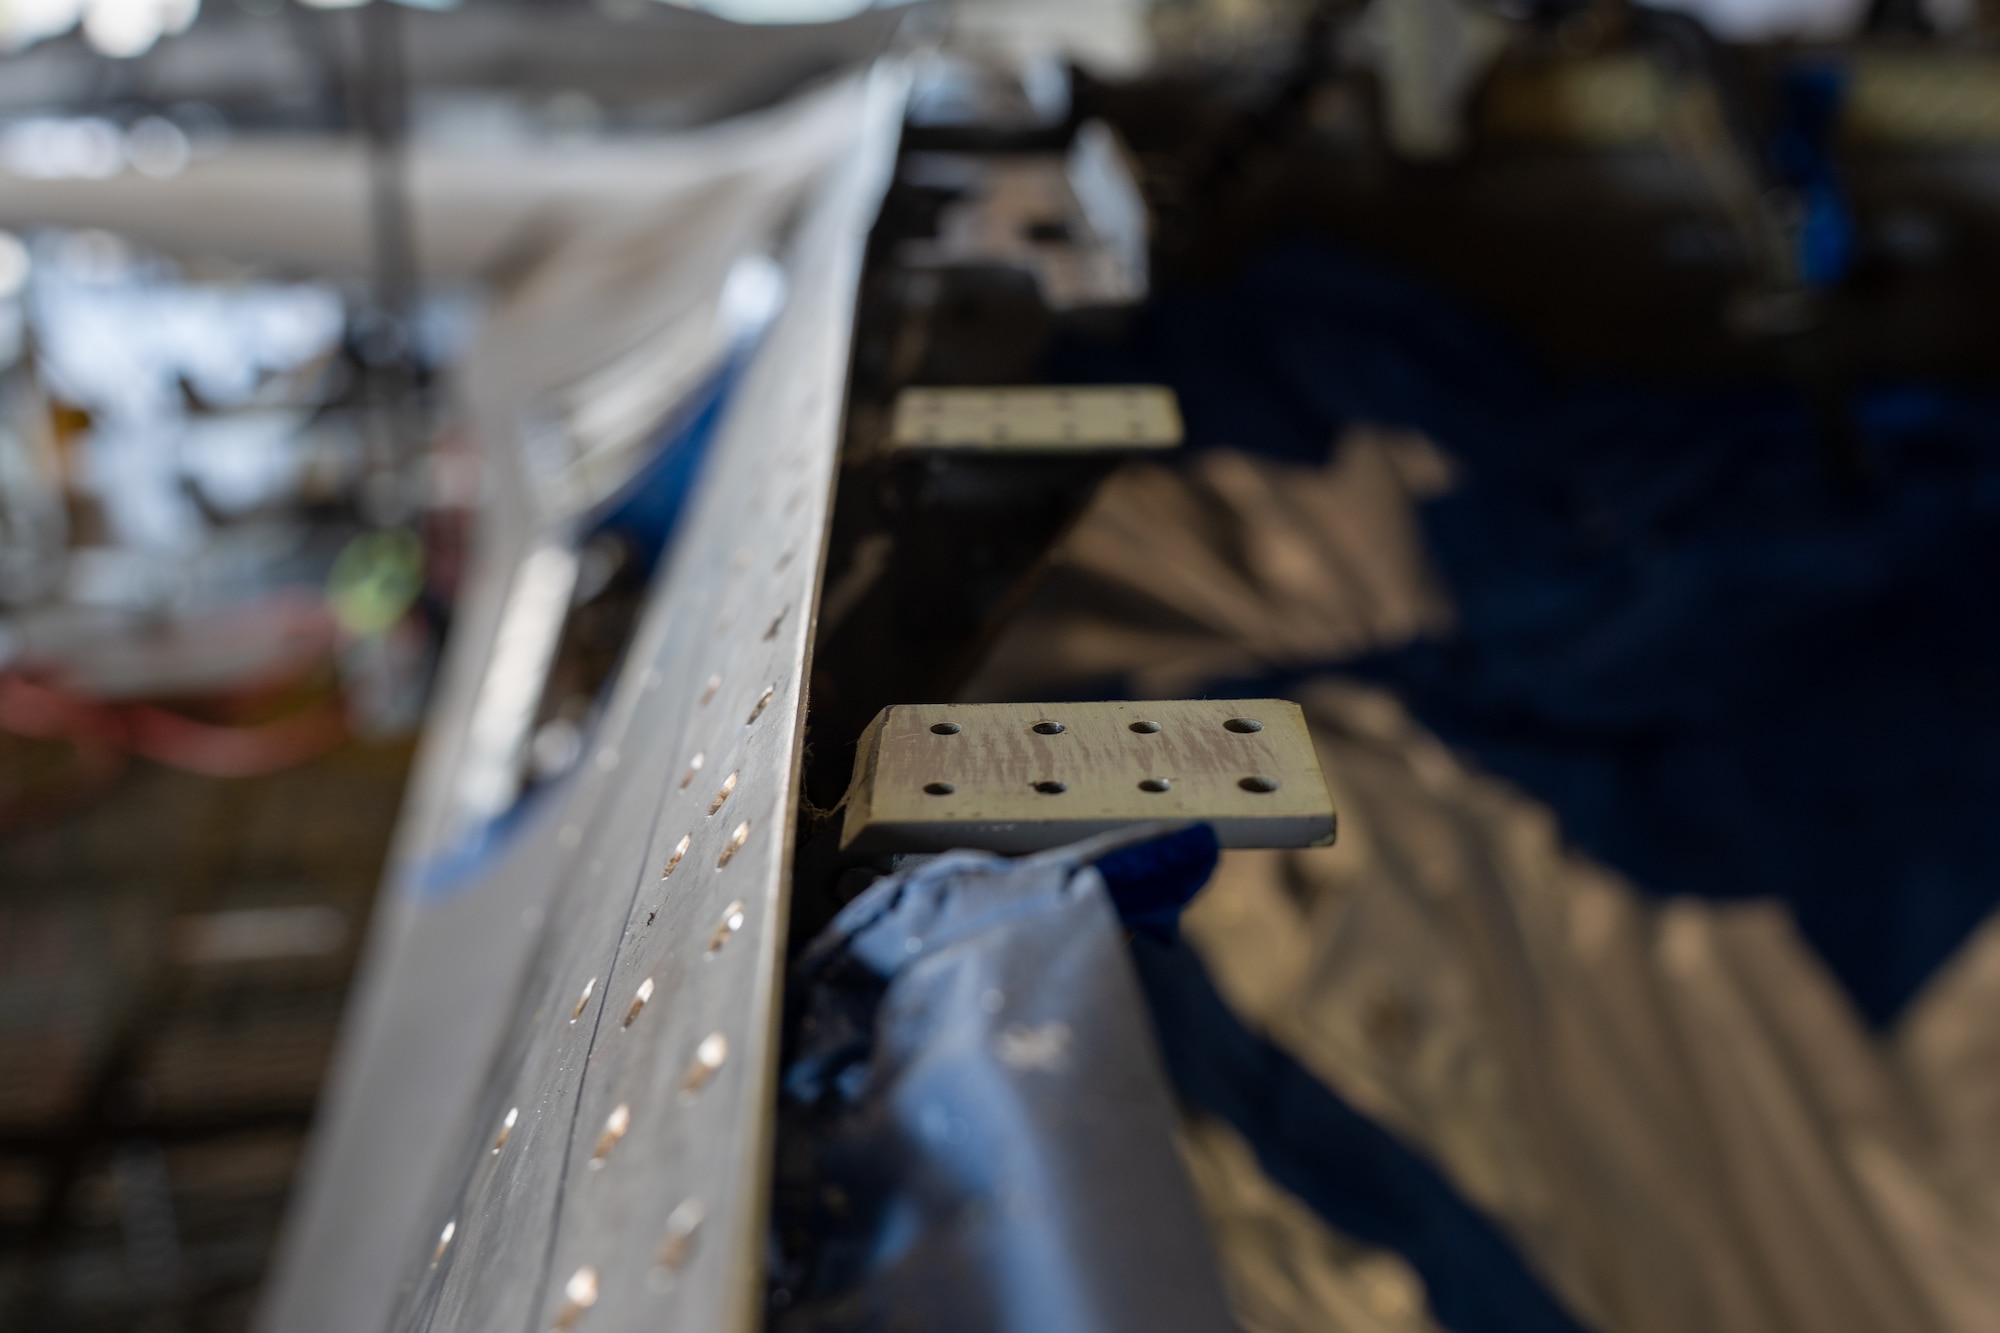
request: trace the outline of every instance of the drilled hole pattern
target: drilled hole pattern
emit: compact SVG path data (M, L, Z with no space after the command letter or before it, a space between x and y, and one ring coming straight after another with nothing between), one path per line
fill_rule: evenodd
M1250 774L1238 778L1236 785L1244 791L1256 794L1267 794L1279 790L1279 780L1264 775ZM1225 731L1241 735L1252 735L1264 731L1264 723L1258 718L1241 716L1224 719L1220 725ZM1174 780L1165 776L1148 776L1137 781L1138 790L1161 795L1174 789ZM1060 778L1035 780L1029 785L1041 795L1056 796L1069 791L1068 784ZM921 790L930 796L941 797L957 794L957 785L948 778L926 781ZM1163 730L1161 722L1143 718L1130 721L1126 726L1131 733L1142 736L1159 735ZM1046 737L1066 734L1066 725L1057 719L1044 719L1030 724L1030 730ZM928 730L938 737L954 737L964 734L964 726L958 722L940 721L929 724Z
M487 1116L467 1132L477 1164L448 1214L442 1208L424 1237L433 1249L448 1215L457 1231L441 1264L399 1298L402 1314L387 1322L453 1333L496 1327L722 1327L741 1268L738 1236L751 1234L735 1182L748 1176L759 1108L743 1098L766 1091L768 997L746 984L766 960L796 735L799 663L830 491L844 360L759 355L753 358L714 443L703 484L681 521L672 565L627 652L636 679L616 681L601 724L602 756L571 789L558 844L578 853L562 860L529 929L529 978L482 1102ZM838 275L792 275L794 307L813 286L841 292ZM851 235L858 246L868 209L856 204ZM620 1258L623 1235L634 1236L638 1250Z

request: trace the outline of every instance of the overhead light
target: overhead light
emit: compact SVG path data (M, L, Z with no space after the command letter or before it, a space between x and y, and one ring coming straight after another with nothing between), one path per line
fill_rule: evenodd
M185 31L199 12L199 0L85 0L82 16L83 34L90 45L101 54L116 58L136 57L151 49L162 36Z
M872 0L664 0L675 7L705 12L735 22L749 24L800 24L837 21L875 7Z

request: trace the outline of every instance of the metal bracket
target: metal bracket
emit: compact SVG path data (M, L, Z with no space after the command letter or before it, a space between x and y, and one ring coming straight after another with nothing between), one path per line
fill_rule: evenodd
M1211 824L1225 847L1321 846L1334 840L1336 815L1299 705L1282 700L1260 699L1044 704L898 705L882 709L861 738L840 842L843 852L860 855L970 847L1009 853L1037 851L1138 822L1197 820Z
M1182 443L1182 420L1172 390L1147 384L1066 387L908 388L897 397L889 443L893 451L913 450L996 453L1057 453L1171 449Z

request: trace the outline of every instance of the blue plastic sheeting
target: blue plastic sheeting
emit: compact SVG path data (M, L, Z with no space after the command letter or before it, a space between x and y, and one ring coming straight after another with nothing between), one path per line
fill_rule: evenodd
M1091 864L1112 839L1015 861L973 851L949 853L872 884L806 950L794 968L789 1050L783 1076L775 1200L779 1248L771 1321L774 1330L949 1329L957 1333L1207 1333L1232 1327L1202 1219L1171 1139L1174 1117L1112 900L1123 895L1156 922L1200 886L1215 862L1214 836L1204 827L1168 839L1168 853L1115 860L1105 868L1127 887L1113 889Z
M1219 1329L1229 1327L1202 1225L1170 1140L1173 1112L1153 1045L1157 1035L1176 1094L1192 1108L1226 1119L1251 1146L1267 1173L1342 1232L1401 1253L1424 1278L1435 1318L1458 1333L1577 1333L1580 1329L1533 1275L1509 1240L1429 1163L1356 1111L1230 1013L1172 923L1216 865L1214 832L1196 825L1160 836L1119 834L1019 861L954 851L878 881L849 904L795 965L779 1139L776 1331L897 1328L1042 1331Z
M1430 549L1461 614L1455 636L1350 666L1390 683L1445 740L1553 805L1570 840L1656 895L1781 899L1870 1022L1887 1023L2000 900L2000 627L1992 592L2000 566L2000 403L1925 391L1874 392L1854 401L1865 475L1859 489L1833 480L1804 407L1783 391L1689 394L1556 379L1441 297L1374 264L1302 244L1276 251L1224 288L1162 296L1124 345L1067 348L1062 378L1153 380L1178 390L1192 447L1225 445L1317 462L1343 427L1362 422L1420 429L1464 464L1462 484L1423 513ZM1284 692L1269 679L1242 689Z

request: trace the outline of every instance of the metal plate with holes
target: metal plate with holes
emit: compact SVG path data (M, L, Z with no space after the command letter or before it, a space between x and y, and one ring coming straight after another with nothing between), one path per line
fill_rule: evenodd
M891 439L893 449L1011 453L1167 449L1182 443L1182 422L1174 394L1167 388L1147 384L1067 387L917 388L903 389L896 402Z
M522 924L535 935L526 971L507 985L500 1036L476 1095L440 1086L428 1104L451 1110L448 1160L408 1159L430 1197L420 1225L394 1228L401 1270L386 1327L405 1330L748 1329L759 1324L776 1035L806 651L831 492L859 264L896 143L903 77L884 68L828 113L845 116L841 151L818 176L782 253L790 293L734 393L628 651L589 760L520 838L551 853L534 862L553 883ZM385 1298L289 1280L263 1317L265 1328L382 1329L380 1312L356 1318L328 1306L380 1310ZM353 1234L372 1230L370 1200L340 1189L341 1158L364 1173L399 1144L348 1136L335 1141L313 1184L345 1208L328 1225ZM392 1047L436 1017L417 1008L396 1013L380 1043ZM293 1250L291 1272L309 1270L313 1256ZM459 897L475 911L483 883ZM401 1062L405 1080L428 1074Z
M842 847L859 854L972 847L1011 853L1043 849L1139 821L1198 820L1212 824L1224 846L1282 847L1324 844L1335 835L1334 811L1301 710L1295 703L1269 699L1043 704L901 705L883 709L861 740L842 833Z

